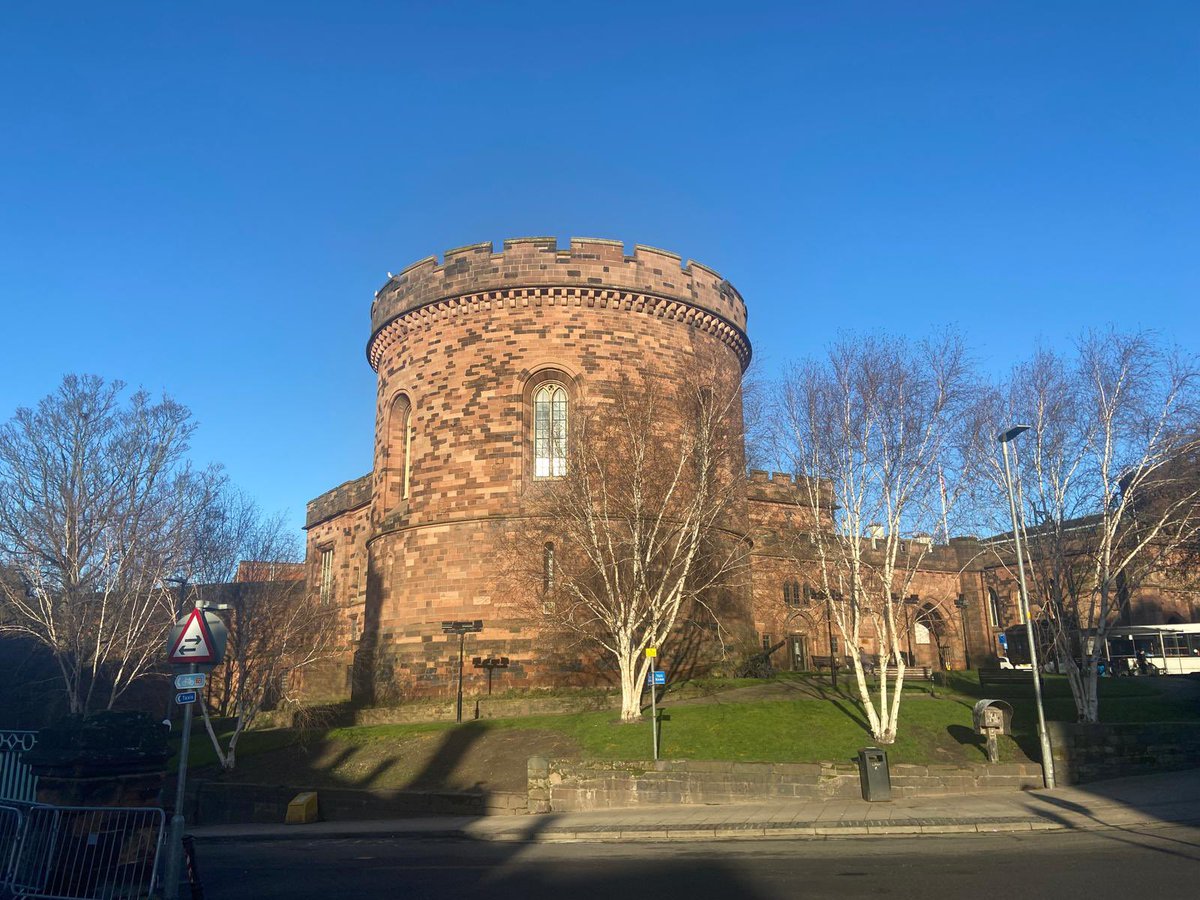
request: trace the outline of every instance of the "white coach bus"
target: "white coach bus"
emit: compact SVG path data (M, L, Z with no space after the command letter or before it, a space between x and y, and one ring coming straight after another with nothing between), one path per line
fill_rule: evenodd
M1138 654L1143 652L1145 661L1157 674L1174 675L1200 673L1200 624L1177 624L1171 625L1120 626L1110 629L1106 643L1106 655L1114 674L1138 673Z

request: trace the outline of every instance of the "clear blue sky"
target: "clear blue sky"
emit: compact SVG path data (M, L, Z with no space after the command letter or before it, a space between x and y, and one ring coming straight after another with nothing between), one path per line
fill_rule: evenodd
M1200 2L1184 2L572 3L30 3L7 1L0 10L0 292L5 339L0 350L0 420L51 391L66 371L91 372L171 394L192 408L201 424L195 457L223 462L240 485L299 525L307 499L370 468L375 380L364 358L370 300L389 270L460 244L524 235L597 236L664 247L721 270L748 298L751 339L768 372L815 349L841 327L918 334L950 322L966 331L985 365L1000 370L1040 340L1057 345L1088 324L1155 327L1200 350Z

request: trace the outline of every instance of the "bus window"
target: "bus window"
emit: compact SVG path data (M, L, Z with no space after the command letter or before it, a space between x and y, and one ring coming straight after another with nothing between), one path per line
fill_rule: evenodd
M1135 656L1135 652L1132 638L1124 635L1110 636L1108 640L1109 654L1110 657L1131 657Z
M1189 655L1187 644L1186 635L1167 632L1162 635L1163 646L1166 656L1171 657L1179 657Z
M1191 656L1200 656L1200 634L1191 634L1187 635Z

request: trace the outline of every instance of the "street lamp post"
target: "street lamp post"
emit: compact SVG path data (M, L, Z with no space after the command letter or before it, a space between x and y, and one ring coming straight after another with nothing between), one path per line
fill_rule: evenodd
M1016 425L996 435L1001 445L1013 532L1015 553L1017 558L1021 611L1025 621L1035 693L1035 701L1038 720L1039 738L1045 787L1055 788L1055 778L1051 746L1046 728L1038 657L1029 603L1020 537L1020 529L1013 480L1009 461L1008 444L1031 427L1027 425Z
M913 633L909 610L909 607L916 606L919 602L918 596L914 594L908 597L904 598L903 603L905 613L906 627L906 640L908 648L908 665L915 666L916 662L913 647Z
M831 590L827 595L827 629L830 653L831 687L837 689L837 653L838 647L833 634L833 609L832 605L833 597L833 593Z
M971 667L968 639L968 634L966 620L967 602L963 596L959 595L955 601L955 606L959 610L960 622L962 631L965 666L968 671Z
M448 634L457 634L460 639L457 686L456 721L462 723L463 673L465 633L476 633L481 631L483 626L482 620L446 620L441 623L442 632Z

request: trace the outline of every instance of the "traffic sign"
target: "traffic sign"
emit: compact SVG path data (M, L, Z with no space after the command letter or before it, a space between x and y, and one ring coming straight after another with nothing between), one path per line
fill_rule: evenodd
M665 685L665 671L661 670L656 670L651 673L647 673L647 685Z
M196 702L198 694L193 690L178 692L176 695L175 702L180 705L189 704Z
M193 674L180 674L175 677L174 681L174 685L177 690L198 689L203 689L206 685L206 675L203 673L195 673Z
M203 613L198 609L194 609L173 626L167 642L168 661L175 665L203 664L212 665L220 662L223 657L227 635L224 623L213 613Z
M655 658L657 655L657 647L649 647L645 649L645 654L647 658Z

